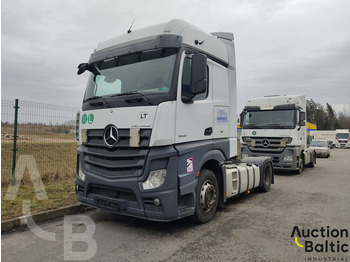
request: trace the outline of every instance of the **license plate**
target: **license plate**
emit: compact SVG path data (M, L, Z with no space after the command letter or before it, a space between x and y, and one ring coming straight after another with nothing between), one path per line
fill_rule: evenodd
M118 209L118 202L114 201L113 201L106 199L97 198L96 201L96 202L98 205L113 209Z

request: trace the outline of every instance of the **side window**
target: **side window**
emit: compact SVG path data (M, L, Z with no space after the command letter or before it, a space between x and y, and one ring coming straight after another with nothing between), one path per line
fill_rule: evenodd
M189 57L185 57L183 66L182 83L182 96L186 97L191 98L190 88L191 78L191 58ZM205 93L199 94L192 98L193 101L199 100L203 100L207 98L209 90L209 81L207 81L207 90ZM207 66L207 79L209 75L209 70Z

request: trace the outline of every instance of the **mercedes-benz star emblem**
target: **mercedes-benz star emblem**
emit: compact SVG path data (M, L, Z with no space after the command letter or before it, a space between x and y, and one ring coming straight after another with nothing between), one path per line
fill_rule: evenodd
M111 148L112 147L113 147L117 144L119 135L118 132L117 128L113 125L109 125L105 128L103 138L106 145Z
M267 148L269 145L270 144L268 140L266 139L264 139L261 143L264 148Z

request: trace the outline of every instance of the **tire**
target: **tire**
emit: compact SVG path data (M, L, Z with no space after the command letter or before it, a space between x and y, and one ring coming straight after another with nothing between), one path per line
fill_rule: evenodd
M302 158L299 158L299 163L298 170L296 172L297 174L301 174L304 169L304 162Z
M314 167L316 163L316 155L317 154L313 153L312 161L309 165L310 167Z
M268 192L271 186L272 181L273 171L272 164L270 163L266 163L264 167L264 175L263 179L262 184L259 188L259 191L264 192Z
M211 171L206 169L202 169L199 176L198 183L196 187L196 196L195 213L192 218L195 222L200 223L205 223L212 219L216 211L218 204L219 196L219 192L218 183L215 174Z

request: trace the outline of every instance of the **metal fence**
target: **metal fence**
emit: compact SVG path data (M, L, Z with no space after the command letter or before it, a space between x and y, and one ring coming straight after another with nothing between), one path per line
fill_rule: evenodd
M12 101L2 100L1 105L1 183L6 184L10 182L16 166L21 155L33 155L36 163L30 163L37 167L44 182L65 178L70 176L74 176L75 172L76 153L77 145L75 138L76 113L80 110L78 108L54 105L18 100ZM27 167L24 176L24 182L29 180L28 171L31 167Z

